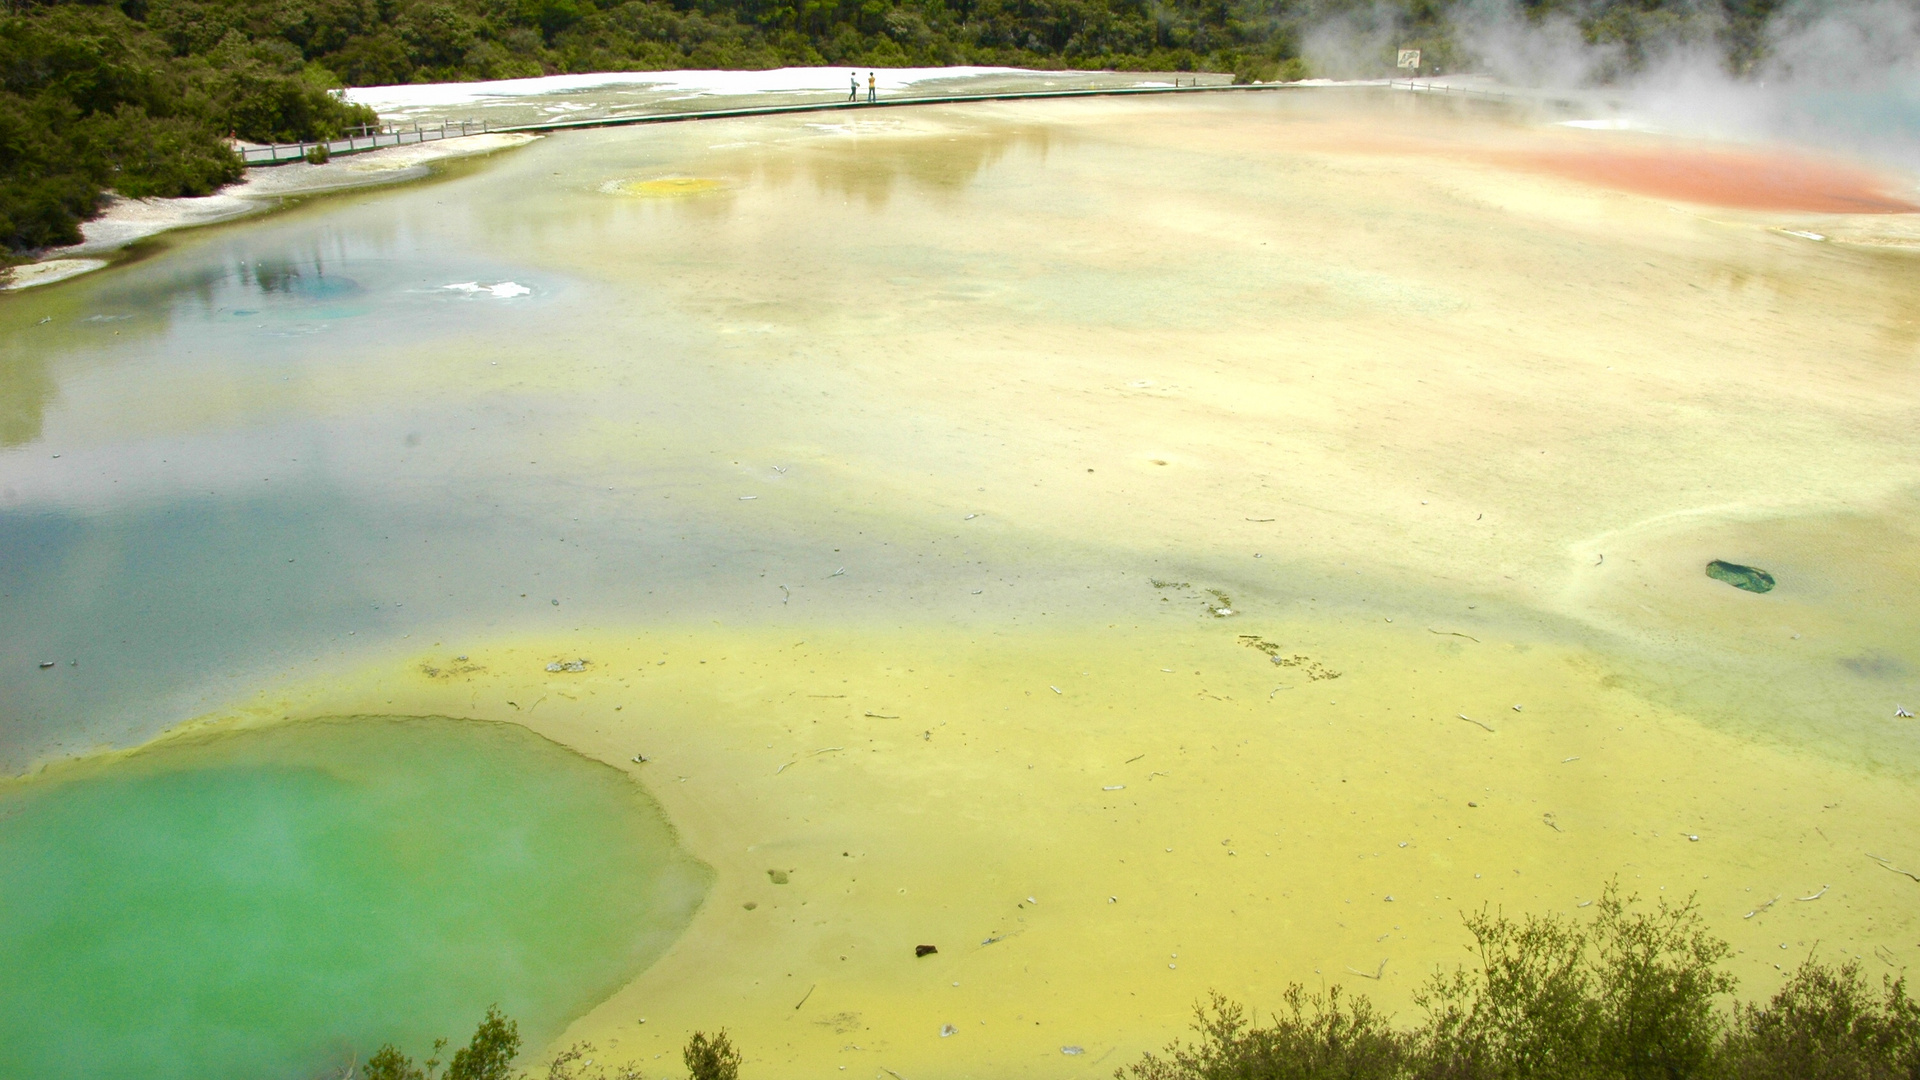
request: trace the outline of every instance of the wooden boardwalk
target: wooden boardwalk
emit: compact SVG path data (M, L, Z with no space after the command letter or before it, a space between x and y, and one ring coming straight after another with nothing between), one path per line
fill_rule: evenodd
M390 147L484 133L542 133L569 130L731 118L854 110L866 110L990 101L1261 91L1299 88L1299 84L1259 83L1254 84L1177 87L1133 87L891 97L874 101L831 101L664 113L634 113L529 124L494 126L485 121L449 122L433 126L388 130L322 142L306 142L244 148L241 152L249 167L283 164L303 160L313 147L326 144L330 156L350 155Z
M891 97L874 101L825 101L678 112L617 114L602 117L495 126L483 121L445 122L437 126L390 130L325 142L333 157L478 133L546 133L559 131L717 119L898 108L992 101L1015 101L1078 98L1261 92L1328 88L1324 85L1297 82L1073 89ZM1413 92L1508 100L1515 96L1511 90L1462 87L1428 81L1386 80L1337 85L1381 87ZM249 166L282 164L302 160L316 142L245 148L242 152Z

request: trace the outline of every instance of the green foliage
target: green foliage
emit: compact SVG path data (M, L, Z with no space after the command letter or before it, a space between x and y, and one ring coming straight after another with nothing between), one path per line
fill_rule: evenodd
M466 1047L456 1050L444 1073L438 1072L447 1039L435 1041L432 1056L419 1066L392 1044L383 1045L364 1065L365 1080L510 1080L512 1060L518 1055L520 1040L516 1023L499 1012L498 1007L489 1007Z
M490 1006L467 1046L456 1051L445 1074L444 1080L508 1080L512 1060L516 1057L521 1044L516 1022L504 1017L497 1008Z
M1115 1072L1121 1080L1306 1080L1335 1076L1348 1080L1390 1080L1404 1075L1409 1049L1407 1040L1394 1031L1363 996L1343 1004L1339 987L1311 997L1296 983L1283 995L1287 1010L1265 1029L1250 1023L1241 1007L1213 994L1208 1006L1196 1009L1195 1027L1202 1038L1195 1044L1175 1043L1167 1048L1165 1059L1149 1053L1141 1061Z
M1436 976L1416 1001L1428 1011L1429 1023L1420 1035L1422 1057L1472 1077L1493 1062L1519 1075L1550 1077L1604 1077L1637 1080L1701 1075L1721 1037L1715 999L1732 991L1733 981L1716 968L1729 949L1706 933L1692 903L1673 907L1663 900L1652 912L1637 912L1610 886L1598 901L1590 927L1558 916L1530 916L1518 921L1481 912L1465 920L1475 940L1479 969Z
M223 33L202 56L180 56L161 35L120 8L75 4L52 4L0 16L0 248L17 251L79 241L78 223L94 214L106 189L131 197L204 195L240 177L243 165L223 137L229 133L261 141L330 137L375 118L370 110L345 104L328 93L326 69L311 67L296 48L284 41L262 45L234 30Z
M691 1080L738 1080L741 1055L732 1045L726 1031L723 1029L711 1037L700 1031L695 1032L684 1049L683 1060Z
M1852 963L1835 969L1808 960L1765 1005L1736 1005L1729 1016L1715 1006L1734 984L1719 968L1729 947L1706 932L1692 903L1639 910L1610 887L1587 924L1557 916L1512 919L1483 912L1467 917L1476 963L1470 968L1436 976L1418 998L1426 1020L1410 1030L1395 1030L1361 997L1344 1000L1336 989L1310 997L1297 985L1284 996L1285 1009L1263 1028L1217 994L1196 1016L1197 1041L1176 1044L1115 1072L1117 1080L1740 1080L1913 1080L1920 1077L1920 1006L1906 996L1904 982L1886 981L1875 995Z
M363 1072L365 1080L427 1080L428 1072L415 1064L391 1044L385 1044L366 1062Z
M1737 1009L1723 1073L1727 1080L1909 1080L1920 1075L1920 1006L1906 995L1904 980L1883 980L1880 995L1872 994L1854 961L1833 969L1809 960L1793 973L1786 985L1764 1006L1743 1006Z

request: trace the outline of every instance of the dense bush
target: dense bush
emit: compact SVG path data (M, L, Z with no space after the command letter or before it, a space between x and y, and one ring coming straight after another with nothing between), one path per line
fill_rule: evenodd
M1853 962L1834 968L1808 962L1793 974L1786 985L1764 1006L1741 1006L1736 1010L1732 1031L1724 1047L1723 1075L1729 1080L1912 1080L1920 1077L1920 1006L1906 995L1904 981L1883 981L1879 994L1874 993Z
M354 125L375 120L370 110L345 104L328 92L330 77L311 68L291 45L259 45L242 34L226 34L201 55L179 55L163 38L119 8L59 3L0 17L0 247L17 251L79 241L78 222L93 215L105 189L131 197L203 195L238 178L243 166L224 138L229 135L264 141L334 137Z
M694 1032L683 1052L683 1062L689 1072L689 1080L738 1080L742 1056L732 1045L727 1032L723 1029L710 1037L700 1031Z
M1196 1041L1181 1042L1115 1072L1118 1080L1741 1080L1920 1080L1920 1010L1899 981L1886 981L1875 994L1852 963L1835 968L1809 958L1768 1003L1722 1009L1718 1001L1733 990L1733 979L1717 969L1729 948L1705 932L1691 904L1639 911L1609 890L1588 925L1553 916L1513 919L1481 913L1466 920L1475 940L1475 965L1435 977L1417 998L1425 1020L1411 1030L1396 1030L1362 997L1343 1000L1337 989L1311 997L1294 985L1267 1027L1249 1022L1243 1008L1217 997L1196 1013Z

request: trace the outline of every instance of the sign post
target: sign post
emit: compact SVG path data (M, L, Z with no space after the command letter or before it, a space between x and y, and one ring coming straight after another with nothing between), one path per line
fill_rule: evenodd
M1398 50L1397 67L1408 72L1410 76L1417 73L1421 62L1421 49L1407 49L1403 48Z

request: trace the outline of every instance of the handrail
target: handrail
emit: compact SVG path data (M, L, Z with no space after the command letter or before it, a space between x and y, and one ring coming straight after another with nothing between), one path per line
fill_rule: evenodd
M416 124L411 128L391 128L349 135L341 139L238 147L237 151L247 166L268 166L305 160L309 150L325 145L329 156L363 153L371 150L438 140L498 130L484 120L447 121L432 127Z
M1323 86L1298 82L1186 86L1117 87L895 97L874 101L829 101L664 113L636 113L495 127L487 120L446 121L435 127L416 125L410 129L390 129L326 142L331 156L481 133L530 134L609 127L850 110L907 107L987 101L1009 101L1098 97L1317 89ZM1509 100L1516 96L1510 90L1457 86L1404 79L1358 81L1344 84ZM316 141L243 148L241 152L248 166L279 164L303 160Z
M990 101L1274 90L1299 87L1289 83L1255 83L1177 87L1131 87L1029 91L888 98L878 101L832 101L667 113L643 113L494 127L487 120L446 122L436 127L385 130L371 134L326 142L331 156L481 133L532 133L619 126L858 109L866 109ZM241 153L248 166L281 164L304 160L307 152L321 143L309 142L241 148Z
M532 133L605 127L858 109L919 106L974 102L1091 97L1277 90L1299 88L1299 83L1251 83L1177 87L1126 87L898 97L873 101L835 101L747 107L676 113L641 113L500 127L492 130L502 133Z

